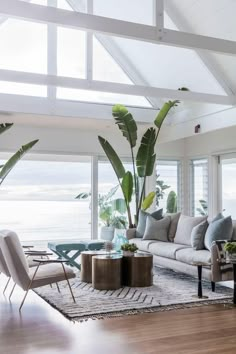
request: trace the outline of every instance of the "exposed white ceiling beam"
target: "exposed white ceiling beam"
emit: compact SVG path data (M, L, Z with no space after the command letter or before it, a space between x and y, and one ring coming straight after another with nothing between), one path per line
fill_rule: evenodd
M219 84L223 89L227 95L230 95L235 94L235 91L225 77L221 70L217 64L213 59L210 52L200 50L196 50L196 53L214 77ZM182 31L186 31L190 33L192 33L192 29L183 16L173 4L169 1L168 0L165 4L165 11L170 18L174 23L178 29Z
M147 25L134 23L87 14L74 12L37 5L25 3L24 1L12 0L0 0L0 13L7 16L46 23L54 23L58 25L96 32L104 33L109 35L144 41L159 44L184 47L185 48L199 49L208 50L221 53L236 55L236 42L199 35L165 29L162 36L157 36L156 27Z
M159 88L149 86L133 85L124 84L100 81L72 78L52 75L35 74L17 71L5 70L0 70L0 80L13 82L33 84L68 88L75 89L90 90L95 91L138 96L147 96L168 99L175 99L183 101L189 101L211 103L226 105L232 105L234 101L235 97L186 91L175 90L171 89Z
M153 9L154 21L153 21L155 26L156 26L158 34L159 33L161 33L164 27L164 0L153 0Z
M93 34L95 37L103 47L113 58L130 79L135 85L141 85L148 86L148 83L136 69L134 66L119 48L116 44L111 37L105 36L98 33ZM83 0L67 0L67 2L71 7L75 11L84 11L84 4ZM161 104L160 100L154 98L146 97L146 99L150 102L153 107L158 108Z
M46 98L9 94L0 94L0 103L1 111L16 113L23 113L52 116L59 116L81 118L103 119L112 120L112 104L102 104L91 102L83 102L58 99L52 101ZM147 123L153 122L158 111L152 108L140 107L129 107L129 111L133 114L138 122Z

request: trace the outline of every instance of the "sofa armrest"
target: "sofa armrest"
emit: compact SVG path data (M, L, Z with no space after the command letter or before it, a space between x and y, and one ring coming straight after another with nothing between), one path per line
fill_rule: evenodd
M127 230L126 231L126 237L128 240L132 239L136 237L136 228L131 228Z
M211 259L212 267L211 265L212 277L212 281L215 282L222 281L222 273L220 268L220 264L218 260L219 257L218 252L217 245L215 244L213 244L211 248Z

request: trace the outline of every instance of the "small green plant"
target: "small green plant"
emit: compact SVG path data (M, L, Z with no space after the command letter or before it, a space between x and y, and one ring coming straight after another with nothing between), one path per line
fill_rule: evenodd
M177 196L175 192L176 191L170 191L168 195L167 200L166 207L167 213L176 213L177 211Z
M121 246L121 250L124 251L135 252L139 249L138 248L133 242L132 244L126 243L128 244L124 244Z
M201 206L201 207L196 209L199 214L203 216L207 216L208 214L208 204L206 200L200 199L199 202Z
M236 252L236 242L227 242L224 246L224 250L230 254L235 254Z
M159 206L160 201L165 195L166 188L167 189L171 188L170 187L169 185L166 185L164 181L159 179L160 178L160 174L159 173L156 177L156 205Z

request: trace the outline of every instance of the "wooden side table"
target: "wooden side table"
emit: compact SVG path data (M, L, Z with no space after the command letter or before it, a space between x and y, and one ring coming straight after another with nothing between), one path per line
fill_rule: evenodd
M147 287L153 285L153 256L150 254L135 253L134 256L123 256L122 263L122 284L126 286L135 287Z
M92 256L92 285L95 289L102 290L115 290L121 288L121 271L122 255L113 255L109 256L103 255L97 256Z
M92 257L98 255L105 255L106 253L106 251L85 251L81 252L81 273L80 275L81 281L89 283L92 283Z

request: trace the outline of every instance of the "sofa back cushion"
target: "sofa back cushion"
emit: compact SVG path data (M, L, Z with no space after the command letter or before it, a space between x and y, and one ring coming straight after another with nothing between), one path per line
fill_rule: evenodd
M140 210L139 215L139 219L136 231L136 237L140 238L144 238L143 237L145 231L146 225L146 220L148 215L151 215L154 219L158 220L162 219L163 209L161 209L156 211L151 214L148 213L142 210Z
M181 213L182 212L177 212L179 213L166 213L165 216L169 216L171 219L169 228L168 233L168 240L171 242L173 242L175 237L178 223Z
M205 236L204 244L206 249L210 250L212 245L212 242L219 240L232 240L233 228L232 220L231 216L229 216L225 218L224 217L217 219L212 219L214 220L210 223Z
M199 217L193 217L182 215L181 214L177 227L176 234L174 240L174 242L180 244L187 245L191 246L191 234L193 227L199 224L207 219L207 216Z
M201 250L205 248L204 245L204 240L207 228L208 228L208 224L209 226L207 219L199 224L193 227L191 234L191 244L193 249L196 250Z
M232 220L233 227L232 240L236 241L236 220Z
M143 238L143 240L156 240L164 242L168 242L168 231L171 219L168 215L164 218L160 220L155 220L152 216L148 215L146 221L146 225L145 232Z

